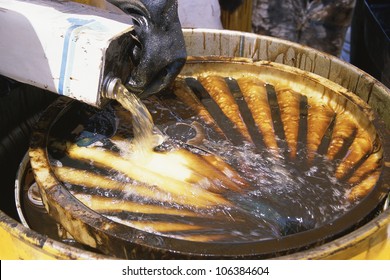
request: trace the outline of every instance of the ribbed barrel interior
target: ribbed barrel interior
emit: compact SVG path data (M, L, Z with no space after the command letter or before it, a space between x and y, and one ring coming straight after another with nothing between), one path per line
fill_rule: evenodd
M81 104L69 110L52 129L49 150L52 167L56 175L79 201L94 211L120 224L168 237L201 242L235 243L268 240L319 228L338 219L358 204L377 185L383 162L383 151L380 140L370 120L370 108L349 95L310 77L306 77L267 64L260 66L233 64L210 65L205 62L188 66L177 79L169 92L144 100L155 122L156 132L166 140L149 155L131 155L132 139L131 114L114 102L101 111Z
M380 141L363 114L355 116L348 106L346 99L343 104L334 104L324 96L312 96L282 87L277 88L273 85L254 77L235 79L230 77L210 76L198 80L194 78L187 78L177 82L175 94L188 106L196 110L208 112L207 119L225 138L230 140L233 145L241 145L246 141L252 143L260 150L266 149L273 155L279 157L288 164L297 164L303 169L308 170L322 160L333 162L335 178L351 185L351 191L349 195L350 200L364 197L374 186L379 177L383 154ZM182 96L193 96L191 100Z

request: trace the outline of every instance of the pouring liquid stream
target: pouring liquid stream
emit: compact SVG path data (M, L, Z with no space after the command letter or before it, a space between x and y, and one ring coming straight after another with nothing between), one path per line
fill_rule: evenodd
M132 116L133 137L133 152L143 155L151 152L154 148L160 144L162 136L154 133L154 123L151 114L141 100L134 94L128 91L126 87L120 82L116 87L115 91L116 100L121 104L123 108L130 112Z

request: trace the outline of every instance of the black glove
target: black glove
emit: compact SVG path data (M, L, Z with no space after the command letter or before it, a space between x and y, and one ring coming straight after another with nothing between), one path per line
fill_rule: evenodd
M185 44L177 9L177 0L107 0L112 4L131 15L135 22L135 38L139 43L134 48L130 56L134 66L126 85L131 91L137 93L139 97L143 98L161 91L167 87L176 77L182 68L186 60L186 53Z

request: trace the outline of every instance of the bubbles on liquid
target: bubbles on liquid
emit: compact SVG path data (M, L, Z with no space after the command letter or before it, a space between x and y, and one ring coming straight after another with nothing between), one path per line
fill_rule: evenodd
M212 151L225 159L239 170L241 175L253 185L246 194L253 205L252 215L266 219L271 226L279 227L283 224L292 233L293 229L302 230L310 229L331 221L343 214L352 206L345 197L345 185L341 184L334 176L334 168L330 162L323 158L315 165L303 167L288 161L273 157L269 157L266 153L257 151L249 143L241 146L233 146L227 142L219 142L217 143L209 143ZM238 199L234 197L233 201Z
M55 159L50 159L50 165L53 166L58 167L62 167L63 165L64 164L60 161Z
M249 184L242 192L228 191L220 193L232 204L201 209L186 205L179 205L169 192L161 192L155 191L154 197L139 197L136 188L146 186L120 173L110 173L110 179L123 183L123 190L119 197L117 193L103 190L96 191L99 195L107 198L122 199L142 204L158 205L172 209L189 210L200 213L209 219L198 219L197 223L206 227L202 232L203 235L222 233L228 236L223 242L234 242L259 240L279 237L314 228L330 222L350 209L351 205L345 198L345 186L338 181L334 174L335 168L333 163L318 155L319 160L312 165L286 160L281 153L277 155L269 151L256 149L253 144L244 141L242 145L233 146L229 141L215 137L213 129L206 125L196 115L184 121L160 104L155 109L151 114L171 114L169 121L175 120L183 126L166 126L163 131L170 135L177 133L177 140L184 142L193 138L186 135L194 132L191 125L194 121L203 125L204 138L200 143L201 147L213 154L217 155L236 170ZM111 139L123 158L138 156L141 158L157 146L164 151L168 151L172 148L167 138L157 130L149 113L142 103L131 97L127 101L125 96L132 96L124 91L119 101L132 115L132 125L134 138L118 140ZM207 190L214 184L221 185L221 181L204 178L198 182L196 187ZM305 158L305 150L298 150L296 158ZM175 217L171 216L169 222L176 220L184 221L185 217ZM232 177L231 170L225 169L223 174ZM180 238L186 238L179 232L173 236ZM206 228L211 222L213 227ZM123 223L125 219L117 219ZM126 218L125 214L121 213L122 217Z

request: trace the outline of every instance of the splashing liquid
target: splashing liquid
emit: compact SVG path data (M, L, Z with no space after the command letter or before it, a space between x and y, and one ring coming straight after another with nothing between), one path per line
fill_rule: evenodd
M177 90L172 94L141 101L121 84L116 86L116 99L122 106L115 104L119 125L116 135L108 140L115 144L116 151L110 145L86 148L75 147L62 159L63 165L76 166L82 164L82 184L67 172L57 173L75 196L92 209L117 222L143 230L174 238L207 242L233 242L263 240L288 235L322 226L339 217L354 206L355 202L347 201L345 191L349 186L348 182L338 180L334 174L339 161L329 161L324 154L317 154L313 163L307 160L306 140L298 133L295 158L291 158L284 134L273 135L280 145L279 154L264 148L261 135L253 134L254 143L243 141L235 131L235 127L206 94L198 103L188 99L189 94L180 99ZM236 100L250 129L254 124L250 123L251 112L244 107L244 100L237 95ZM292 108L296 105L304 108L294 99L284 101L283 105ZM272 123L277 132L282 130L282 121L278 119ZM301 123L306 124L307 110L301 110ZM300 125L303 136L307 135L307 125ZM197 110L202 102L208 109ZM169 146L172 142L180 144L176 146ZM161 143L161 137L166 137L164 143ZM223 129L215 130L216 124ZM133 135L128 134L132 129Z
M232 222L231 237L245 240L273 235L277 236L284 235L315 227L316 223L320 224L333 218L328 213L339 214L346 210L341 209L321 211L307 205L304 198L295 197L297 193L307 194L308 189L314 192L317 187L321 193L318 183L306 179L313 176L298 176L294 181L291 166L287 166L275 159L269 159L265 153L254 152L253 146L248 143L232 146L229 141L212 140L207 142L207 151L223 159L229 164L237 169L243 178L253 186L243 192L228 191L222 196L233 203L233 207L228 206L207 210L211 212L223 212L232 220L238 219L242 222ZM120 148L122 157L136 159L142 164L146 166L153 164L157 154L153 151L155 147L161 144L161 134L155 132L153 118L145 104L134 94L129 92L121 83L116 89L116 99L132 116L133 137L132 142L133 146L128 153L123 153L127 148L126 144ZM160 174L167 177L175 177L175 173L180 173L180 169L185 169L184 173L192 173L191 167L187 169L176 161L171 159L169 151L164 158L164 162L159 161L159 166L154 166L150 169L154 172L158 172L164 164L168 167ZM330 195L334 200L329 205L336 205L343 193ZM275 190L280 195L288 197L289 203L281 201L275 195ZM178 126L174 124L175 128L172 134L168 133L168 137L176 137L181 133L177 130ZM208 185L213 183L205 177L205 180L201 180L202 184ZM296 211L289 210L288 203L295 206ZM184 194L187 190L180 188L176 190ZM190 187L196 189L196 183ZM240 230L233 225L240 225ZM186 185L183 178L179 180L183 180L183 186ZM192 150L194 154L200 151ZM216 234L211 229L209 233ZM174 113L170 109L166 108L169 112ZM245 220L246 226L241 223ZM259 172L264 175L259 177ZM314 215L321 218L313 218ZM328 169L330 165L323 168ZM202 129L207 130L204 126ZM225 227L221 225L221 229Z
M133 142L134 147L133 152L144 154L153 150L153 148L160 144L161 139L161 135L156 134L154 131L154 125L152 117L150 113L146 107L142 102L135 94L128 91L124 85L120 83L115 90L116 99L126 110L130 112L132 116L132 120L133 134L134 135Z

